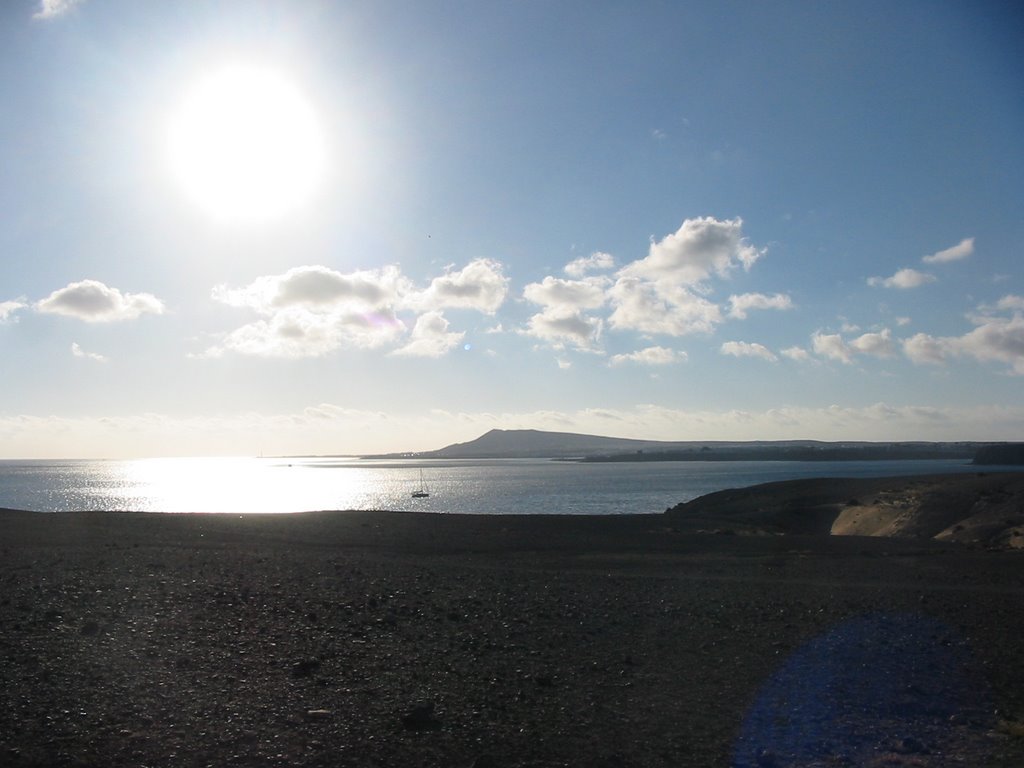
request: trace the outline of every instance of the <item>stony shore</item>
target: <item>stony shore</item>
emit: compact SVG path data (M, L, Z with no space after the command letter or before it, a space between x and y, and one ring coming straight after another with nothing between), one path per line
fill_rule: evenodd
M0 511L0 764L7 766L493 766L1007 766L1024 766L1024 562L1021 554L924 539L696 533L668 515L601 517L473 517L361 512L229 516L102 513L40 514Z

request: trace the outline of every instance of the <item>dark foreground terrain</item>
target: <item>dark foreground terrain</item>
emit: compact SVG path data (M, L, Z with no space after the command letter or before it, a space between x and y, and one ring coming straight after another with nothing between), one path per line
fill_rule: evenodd
M677 515L608 518L467 517L361 512L228 516L105 513L41 514L0 511L0 766L29 766L598 766L1024 766L1024 554L929 540L808 535L735 535L691 532Z

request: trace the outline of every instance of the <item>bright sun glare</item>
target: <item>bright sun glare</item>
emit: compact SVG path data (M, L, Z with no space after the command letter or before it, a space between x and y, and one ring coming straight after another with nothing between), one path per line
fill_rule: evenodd
M255 66L233 65L212 72L193 85L173 114L170 126L167 157L171 173L189 198L206 212L220 219L243 222L274 218L302 207L312 197L323 174L325 161L324 139L314 111L300 92L275 70Z

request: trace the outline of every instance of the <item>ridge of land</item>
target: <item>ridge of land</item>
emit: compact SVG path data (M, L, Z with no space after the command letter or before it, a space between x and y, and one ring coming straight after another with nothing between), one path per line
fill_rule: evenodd
M966 441L944 442L912 441L888 442L793 440L758 441L661 441L535 430L509 430L493 429L473 440L426 451L367 455L367 459L471 459L542 458L593 461L716 461L759 460L826 461L859 460L955 459L974 460L979 453L993 463L1024 463L1024 451L1016 451L1013 444Z

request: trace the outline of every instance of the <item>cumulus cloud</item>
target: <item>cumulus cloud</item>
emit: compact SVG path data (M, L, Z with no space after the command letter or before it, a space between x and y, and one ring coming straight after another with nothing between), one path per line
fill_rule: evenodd
M659 346L652 346L630 353L613 355L608 364L612 366L618 366L631 363L647 366L667 365L678 362L684 362L687 358L686 353Z
M729 341L721 344L720 351L723 354L738 357L753 357L765 360L774 363L777 359L776 355L763 345L759 343L751 343L740 341Z
M492 314L504 300L508 285L499 263L480 258L463 268L434 279L426 289L418 291L396 266L342 273L322 265L296 267L278 275L261 276L248 285L236 289L217 285L212 294L214 299L228 305L253 310L260 318L225 335L223 339L205 352L203 356L219 356L229 351L252 355L289 358L320 357L343 347L376 348L400 342L409 329L398 313L412 308L421 311L405 344L394 353L409 356L434 357L455 347L463 334L448 330L448 322L441 313L443 307L470 309Z
M395 304L408 288L408 282L395 267L343 274L324 266L299 266L280 275L262 276L243 288L233 289L221 285L214 288L212 294L214 299L230 306L250 308L259 312L270 312L282 309L301 307L314 312L327 312L345 309L356 311Z
M107 362L108 358L100 354L87 352L82 349L79 344L73 342L71 345L71 352L74 357L84 359L92 360L98 362Z
M755 248L742 237L742 219L718 220L712 217L686 219L677 231L656 242L652 240L647 257L625 267L620 273L625 277L638 277L656 282L667 281L675 284L692 285L700 284L712 276L727 277L738 265L747 271L766 252Z
M1000 362L1008 365L1015 375L1024 375L1024 316L1016 314L1010 318L988 318L973 330L956 340L956 348L959 353L970 356L981 362Z
M878 357L893 357L896 352L896 346L890 330L886 328L879 332L871 333L866 333L849 342L849 346L858 352Z
M564 272L571 277L581 277L589 272L596 271L602 271L614 268L615 264L615 260L613 256L607 253L601 252L595 252L589 256L577 258L565 266Z
M206 356L218 356L227 351L256 356L294 358L322 356L342 347L373 348L393 342L405 333L406 327L397 316L394 307L410 284L395 267L344 274L323 266L300 266L279 275L262 276L242 288L214 287L212 294L214 299L231 306L249 309L261 315L260 319L228 333L220 343L206 352Z
M974 237L964 239L954 246L923 257L922 260L925 263L946 263L961 260L966 258L973 254L974 248Z
M853 364L853 351L846 343L839 334L824 334L817 331L812 337L812 348L815 354L830 359L837 360L845 364Z
M17 318L16 313L28 306L24 299L18 299L0 302L0 323L11 322L16 322Z
M34 307L37 312L72 317L88 322L97 323L122 321L135 319L144 313L161 314L165 311L163 303L150 293L124 293L99 281L87 279L54 291L48 297L37 302Z
M391 353L398 356L427 357L435 358L443 356L461 343L465 335L461 332L448 332L449 324L440 312L432 311L420 316L417 320L407 344Z
M999 299L995 306L996 310L1009 311L1024 312L1024 296L1008 295Z
M606 300L605 292L610 283L610 279L606 277L594 277L577 280L566 280L547 275L541 283L528 284L524 290L524 299L544 306L583 309L594 309L603 305Z
M839 361L845 364L852 364L856 354L868 355L883 358L893 357L896 353L897 343L893 338L891 331L887 328L880 331L865 333L847 342L840 334L826 334L819 332L812 335L812 348L815 354L825 358Z
M902 341L902 347L905 355L913 362L919 364L941 364L946 362L950 345L945 341L924 333L919 333Z
M911 289L936 281L935 276L910 268L899 269L894 275L887 277L872 277L868 279L868 284L873 287L880 287L902 289Z
M79 4L85 0L40 0L39 10L33 14L33 18L43 20L51 19L59 17L67 13L75 6Z
M320 357L343 347L376 348L395 341L406 332L405 325L388 309L360 312L317 313L300 308L290 308L243 326L227 334L219 344L207 350L203 356L218 357L229 351L252 356L292 358Z
M797 346L793 346L788 348L780 350L780 354L792 360L799 362L806 361L811 359L810 353L804 348Z
M576 280L569 280L548 276L542 282L526 285L523 298L544 308L529 319L525 333L541 339L560 349L567 342L580 349L590 351L595 350L603 328L603 320L584 314L583 310L600 308L606 301L606 289L611 281L606 277L589 277Z
M699 333L710 333L722 320L721 310L719 306L683 287L660 287L649 281L633 277L620 277L610 290L609 295L615 308L609 319L610 326L619 330L633 330L648 334L660 334L678 336Z
M722 307L705 297L710 291L708 281L712 278L727 278L737 268L748 269L766 252L749 244L742 235L742 222L739 218L728 220L705 217L685 220L677 231L656 242L652 240L647 256L621 268L607 294L613 310L608 320L611 327L617 330L630 330L642 333L678 336L696 333L709 333L723 320ZM773 305L782 299L751 294L749 298L738 298L738 312L760 307L761 302Z
M477 259L466 265L462 270L452 271L433 279L427 289L419 293L413 293L406 297L405 304L415 309L426 310L438 310L448 308L470 309L493 315L506 299L509 279L503 275L502 266L499 262L489 259Z
M1009 295L998 301L996 308L1011 312L1009 317L983 313L970 318L976 327L962 336L936 337L921 332L903 342L904 353L911 361L921 364L943 364L953 357L969 357L981 362L996 362L1006 364L1014 375L1024 375L1024 313L1020 297Z
M563 348L567 343L586 351L595 351L603 329L602 319L583 316L581 312L569 309L547 307L540 313L534 315L529 319L526 334L546 341L557 349Z
M748 293L739 295L733 295L729 297L729 316L738 319L745 319L750 310L786 310L794 308L791 298L787 294L776 293L770 296L759 293Z

